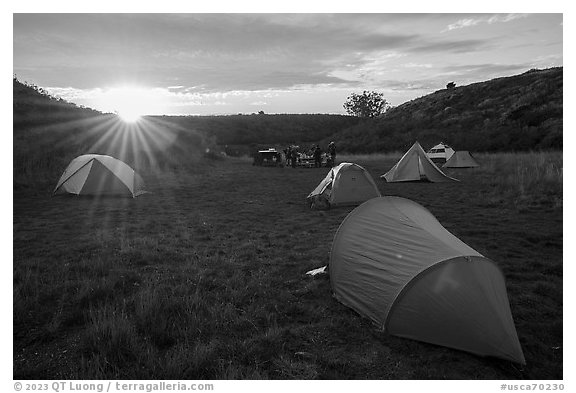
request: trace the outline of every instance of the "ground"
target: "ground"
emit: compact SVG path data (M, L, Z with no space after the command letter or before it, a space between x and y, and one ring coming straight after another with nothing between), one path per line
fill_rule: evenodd
M386 183L378 178L392 166L397 158L356 158L376 180L382 194L406 197L426 206L447 230L500 266L505 276L512 313L526 360L526 366L387 335L332 297L328 275L306 276L307 271L327 264L334 233L353 206L313 212L305 203L306 196L326 176L327 168L300 169L252 166L246 159L220 159L175 171L149 171L143 174L150 193L136 198L51 197L48 190L32 192L28 189L14 191L14 379L237 379L562 379L563 346L562 261L562 188L560 171L559 189L530 193L520 181L524 164L502 169L500 163L517 157L482 156L482 168L448 170L460 183Z

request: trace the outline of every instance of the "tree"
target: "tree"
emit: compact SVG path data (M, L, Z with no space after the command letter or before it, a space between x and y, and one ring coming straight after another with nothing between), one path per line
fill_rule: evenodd
M355 116L366 118L372 118L380 115L390 108L390 104L383 97L383 93L379 93L374 91L365 91L361 94L352 93L347 99L343 106L348 114Z

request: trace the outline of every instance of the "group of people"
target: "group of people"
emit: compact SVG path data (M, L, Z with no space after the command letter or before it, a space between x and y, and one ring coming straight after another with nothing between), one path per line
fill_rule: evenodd
M298 146L291 145L284 149L284 153L286 158L286 165L291 165L294 169L297 165L298 159L299 157ZM322 158L323 152L319 144L314 145L310 150L310 154L314 159L314 167L322 167ZM335 165L336 155L336 148L335 144L332 140L328 145L327 150L328 155L327 160L327 166L333 167Z

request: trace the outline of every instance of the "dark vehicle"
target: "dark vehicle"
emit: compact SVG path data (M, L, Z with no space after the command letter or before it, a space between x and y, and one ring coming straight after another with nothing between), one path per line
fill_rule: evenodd
M282 153L273 148L266 150L260 150L255 154L254 158L253 165L264 166L283 166L282 159Z

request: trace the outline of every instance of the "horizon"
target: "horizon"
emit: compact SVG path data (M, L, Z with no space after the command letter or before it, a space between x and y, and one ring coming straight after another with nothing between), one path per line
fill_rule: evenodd
M451 81L460 86L523 73L531 69L563 68L563 14L485 14L13 14L14 52L13 73L20 81L40 86L51 94L73 103L109 113L119 113L128 118L150 115L168 116L253 114L262 111L267 114L346 114L343 105L348 95L366 90L381 92L391 105L396 106L442 89Z

